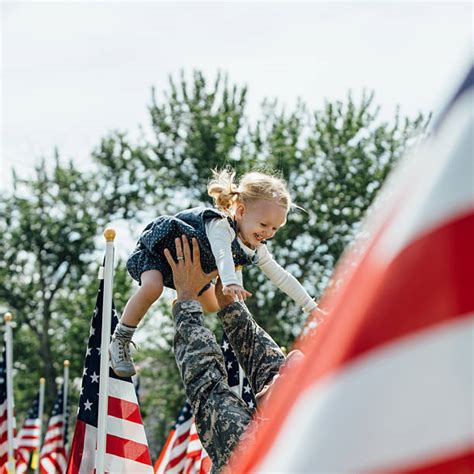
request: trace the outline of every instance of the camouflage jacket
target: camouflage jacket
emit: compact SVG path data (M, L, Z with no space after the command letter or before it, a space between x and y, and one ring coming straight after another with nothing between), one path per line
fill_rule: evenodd
M176 329L174 343L176 361L181 374L186 393L192 407L199 436L213 463L213 472L221 472L241 437L248 438L250 433L243 435L252 418L253 414L242 399L231 390L228 384L223 355L213 333L203 325L203 317L201 305L196 301L181 301L176 303L173 309ZM284 360L284 356L279 347L265 331L259 327L243 303L233 303L218 313L220 319L234 351L251 384L254 393L260 392L277 374Z

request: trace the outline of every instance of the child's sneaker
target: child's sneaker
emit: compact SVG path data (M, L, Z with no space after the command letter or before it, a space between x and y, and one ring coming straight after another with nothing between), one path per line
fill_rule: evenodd
M111 339L111 342L109 346L109 352L111 367L115 374L121 378L130 377L136 373L131 354L130 345L131 344L136 347L134 343L131 339L118 336L114 334Z

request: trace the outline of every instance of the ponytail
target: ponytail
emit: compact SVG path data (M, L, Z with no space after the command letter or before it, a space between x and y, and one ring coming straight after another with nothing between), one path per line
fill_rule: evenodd
M212 170L213 177L208 186L208 195L214 198L215 206L219 209L226 211L230 209L239 195L238 186L234 181L236 173L232 169L217 170Z

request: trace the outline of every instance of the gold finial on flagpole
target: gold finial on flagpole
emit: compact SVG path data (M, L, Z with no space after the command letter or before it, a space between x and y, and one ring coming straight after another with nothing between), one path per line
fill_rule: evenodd
M106 228L103 234L107 242L108 241L114 241L116 235L116 231L112 228Z
M11 322L13 318L12 314L9 312L8 312L4 314L4 321L7 322Z
M64 364L63 362L64 367L69 367L70 363L69 360L64 360Z
M43 385L45 384L45 378L43 377L42 376L39 380L40 384Z

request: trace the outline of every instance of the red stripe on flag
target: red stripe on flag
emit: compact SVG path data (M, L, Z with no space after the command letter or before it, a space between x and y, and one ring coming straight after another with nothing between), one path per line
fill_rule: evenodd
M448 473L465 474L472 474L474 471L474 450L469 450L469 451L447 458L436 460L431 463L405 470L397 470L397 473L402 474L444 474Z
M182 443L187 440L189 436L190 430L188 430L176 438L175 442L173 443L173 447L174 447Z
M52 424L48 425L47 430L48 431L50 431L57 428L62 428L63 426L63 421L59 421L59 422Z
M181 462L184 457L185 459L186 454L186 450L184 449L182 453L170 460L166 467L166 471L167 470L172 468Z
M37 435L22 435L21 440L38 440L39 438L39 434Z
M212 467L212 463L210 457L206 455L201 461L201 465L200 472L199 474L206 474L210 472Z
M474 293L466 282L474 281L474 249L470 238L474 224L474 213L449 222L413 242L402 251L384 271L374 254L361 267L355 278L359 284L349 286L339 293L332 313L336 315L321 326L321 343L315 346L312 341L308 341L316 359L311 368L313 373L308 377L310 384L317 378L328 374L338 367L382 345L424 329L465 315L474 309ZM419 278L420 262L423 262L423 278ZM311 358L304 342L301 349ZM408 311L411 317L405 316Z
M249 472L263 459L270 448L300 393L340 367L377 348L419 331L453 320L463 318L474 310L474 292L471 287L474 276L474 247L472 243L474 224L474 215L471 210L469 214L456 217L410 243L387 265L380 261L380 257L374 250L380 239L380 234L343 288L334 296L334 304L322 302L321 306L332 308L330 317L320 328L319 334L309 340L303 340L300 348L306 355L306 362L292 372L285 383L277 386L271 402L262 412L262 418L270 418L269 422L261 426L259 432L259 441L251 447L245 460L234 459L238 472Z
M115 397L109 396L108 409L108 415L136 423L142 423L142 421L138 404L121 399Z
M202 449L197 449L193 451L188 451L186 452L186 456L189 458L198 458L200 457L202 453Z
M70 454L71 458L69 461L67 469L67 474L77 474L79 471L83 454L84 446L84 441L86 429L86 425L82 420L77 420L74 433L73 441L71 447Z
M44 440L43 445L44 446L55 443L58 441L62 441L63 440L63 436L64 435L60 434L54 437L49 437Z
M107 434L106 445L106 452L109 454L128 459L145 464L152 466L151 465L151 461L149 453L148 446L144 444L138 443L132 440L119 437L111 434Z

